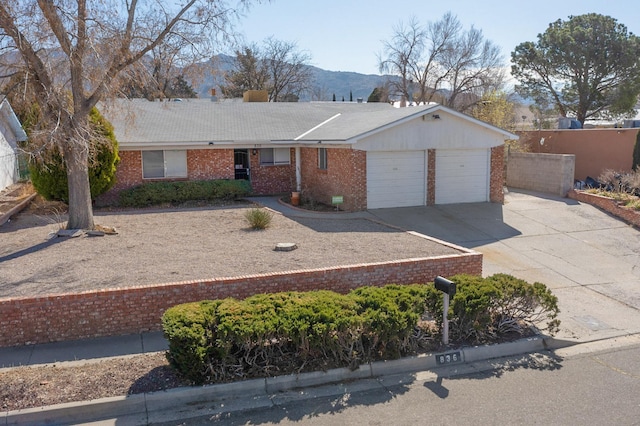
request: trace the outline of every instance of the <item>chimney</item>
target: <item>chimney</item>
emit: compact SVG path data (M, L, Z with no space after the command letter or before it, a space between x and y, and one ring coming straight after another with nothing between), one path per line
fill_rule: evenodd
M268 91L266 90L249 90L243 93L243 102L268 102Z

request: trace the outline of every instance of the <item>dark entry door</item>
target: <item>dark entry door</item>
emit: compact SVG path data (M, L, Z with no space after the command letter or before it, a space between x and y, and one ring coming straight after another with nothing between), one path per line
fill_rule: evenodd
M250 176L250 169L249 154L248 150L244 149L234 149L234 157L235 179L238 180L249 180Z

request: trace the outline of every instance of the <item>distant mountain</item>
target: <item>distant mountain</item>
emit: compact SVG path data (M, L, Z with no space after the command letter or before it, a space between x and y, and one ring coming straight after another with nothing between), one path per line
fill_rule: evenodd
M393 76L369 75L352 72L330 71L309 65L314 78L311 91L301 96L300 101L314 100L331 101L335 93L336 101L349 101L351 91L354 101L361 97L366 101L374 88L381 86L389 79L398 78ZM213 59L197 66L199 78L191 81L200 98L210 97L210 89L215 88L218 95L220 95L219 87L224 84L224 73L233 69L234 57L226 55L219 55Z

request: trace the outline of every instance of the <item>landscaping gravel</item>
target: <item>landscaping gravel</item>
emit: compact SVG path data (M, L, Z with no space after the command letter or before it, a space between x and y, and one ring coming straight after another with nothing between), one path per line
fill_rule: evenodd
M48 238L64 227L65 214L40 214L32 209L19 214L0 227L0 298L56 294L254 274L317 268L454 254L459 253L456 249L367 219L342 219L336 214L324 219L291 219L274 212L271 226L264 231L251 230L244 216L251 205L232 205L219 207L152 209L121 211L96 211L95 224L116 228L117 235ZM298 248L290 252L274 250L277 243L295 243Z

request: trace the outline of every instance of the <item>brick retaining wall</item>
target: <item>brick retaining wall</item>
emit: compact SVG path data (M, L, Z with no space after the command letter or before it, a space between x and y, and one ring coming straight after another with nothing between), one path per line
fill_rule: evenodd
M482 271L482 254L465 250L460 255L410 259L376 263L225 278L126 288L109 289L79 293L23 298L0 299L0 347L12 346L137 333L147 331L161 330L161 317L166 309L180 303L229 297L244 298L254 294L284 291L305 291L317 289L326 289L344 293L352 289L366 285L380 286L390 283L404 284L432 282L436 275L449 276L460 273L480 275Z
M620 218L633 225L640 227L640 212L627 208L625 208L619 205L616 200L606 197L581 191L571 190L567 193L568 198L574 199L578 201L590 204L600 208Z

